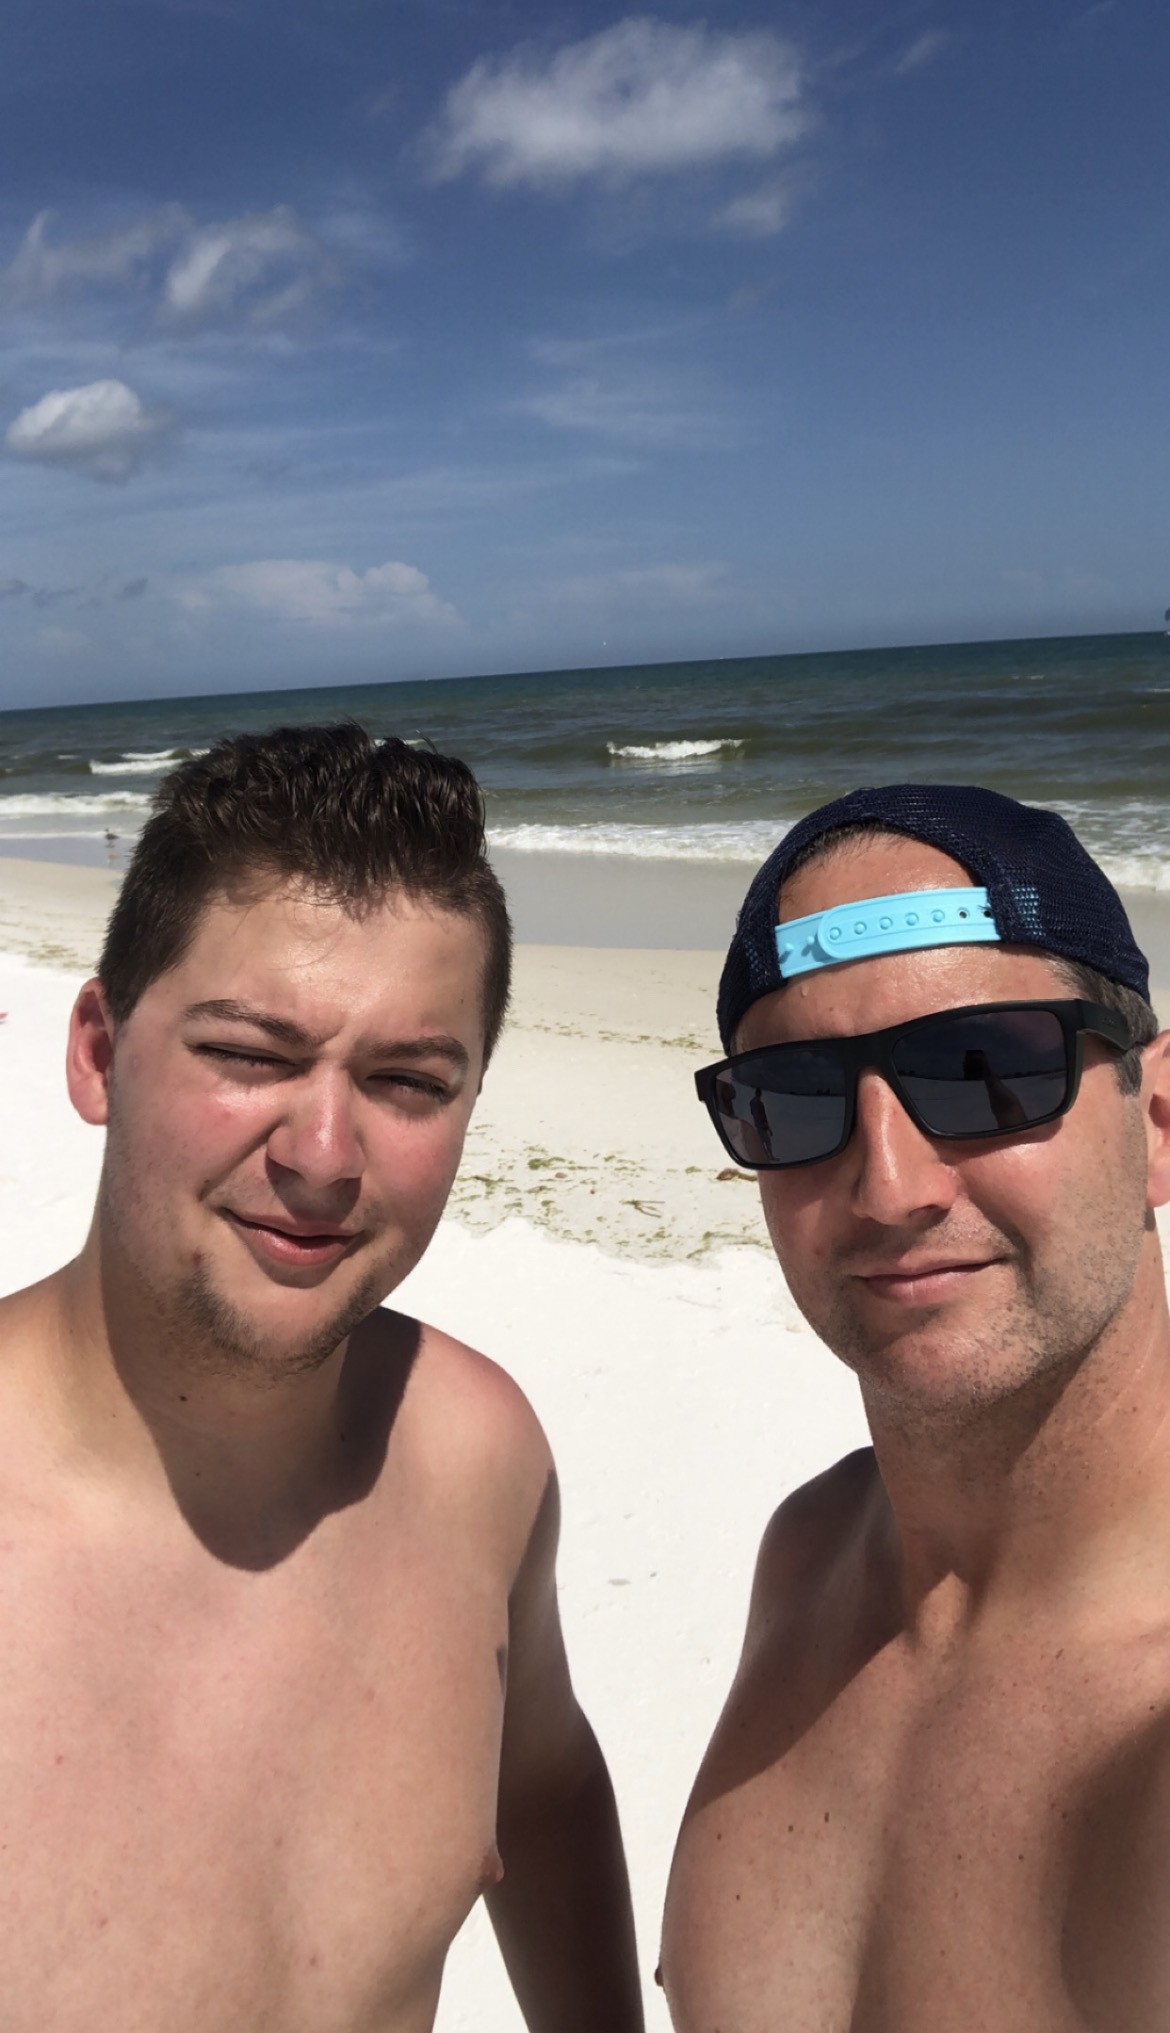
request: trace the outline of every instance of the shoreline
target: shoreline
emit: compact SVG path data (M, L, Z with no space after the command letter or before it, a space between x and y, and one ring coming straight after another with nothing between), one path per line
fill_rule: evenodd
M490 856L507 893L517 946L646 951L725 953L756 864L746 862L682 861L500 850ZM51 964L90 966L124 869L70 859L49 859L10 852L0 840L0 951L22 952ZM1170 985L1170 892L1122 889L1121 895L1137 939L1150 960L1152 982ZM37 925L40 913L54 930L46 931Z

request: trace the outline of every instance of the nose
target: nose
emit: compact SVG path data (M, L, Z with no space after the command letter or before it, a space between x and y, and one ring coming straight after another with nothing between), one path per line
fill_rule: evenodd
M268 1159L280 1169L296 1175L310 1187L320 1189L359 1178L364 1170L365 1155L354 1118L354 1098L347 1079L339 1070L319 1067L309 1076L285 1088L286 1104L280 1119L269 1135L267 1146Z
M857 1215L891 1227L947 1211L960 1191L955 1171L940 1154L938 1146L917 1127L886 1080L873 1069L865 1069L859 1077L854 1132L845 1155L854 1168L852 1201Z

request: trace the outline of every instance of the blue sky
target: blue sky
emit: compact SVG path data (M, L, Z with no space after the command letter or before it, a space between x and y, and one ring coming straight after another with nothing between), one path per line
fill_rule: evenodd
M617 8L504 0L8 0L0 97L0 702L7 705L969 638L1156 627L1170 594L1166 384L1170 345L1170 12L1157 0L987 0L978 8L910 0Z

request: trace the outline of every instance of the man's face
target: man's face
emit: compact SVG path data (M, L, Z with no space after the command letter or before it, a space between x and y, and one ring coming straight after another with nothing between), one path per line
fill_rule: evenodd
M414 1266L431 1238L453 1182L482 1072L484 945L475 922L398 895L358 918L292 885L209 903L181 963L153 983L115 1034L105 1086L109 1130L98 1217L107 1245L154 1311L202 1366L279 1375L318 1364Z
M796 1301L820 1337L859 1374L868 1391L922 1410L956 1410L1004 1397L1039 1375L1074 1367L1126 1305L1146 1240L1146 1145L1141 1108L1118 1088L1111 1050L1087 1037L1081 1090L1068 1116L1020 1135L972 1142L932 1140L916 1128L888 1085L870 1068L860 1075L854 1136L838 1156L797 1170L760 1173L760 1187L769 1232ZM800 978L751 1006L736 1033L737 1052L774 1042L874 1031L946 1007L1005 1000L1067 999L1073 992L1043 954L978 945L867 958ZM907 839L876 840L812 863L783 888L783 921L876 895L970 884L968 873L946 855Z

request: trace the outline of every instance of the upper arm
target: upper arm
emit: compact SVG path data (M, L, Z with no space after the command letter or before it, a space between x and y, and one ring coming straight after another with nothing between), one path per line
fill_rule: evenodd
M550 1457L542 1493L509 1597L509 1638L500 1776L500 1806L503 1814L531 1795L572 1787L587 1772L593 1753L593 1738L573 1692L561 1626L556 1583L556 1561L560 1521L559 1487Z
M427 1428L431 1472L446 1493L454 1492L459 1529L493 1571L507 1599L507 1643L500 1770L501 1811L528 1795L570 1784L590 1737L572 1690L560 1623L556 1578L561 1502L551 1450L535 1413L516 1383L488 1358L431 1329L425 1330L430 1400Z
M840 1630L840 1601L837 1591L843 1555L852 1541L876 1472L870 1449L849 1456L787 1497L767 1525L758 1554L743 1646L735 1677L698 1775L687 1810L688 1821L708 1803L773 1765L815 1712L821 1683L809 1660L823 1659L834 1628Z

